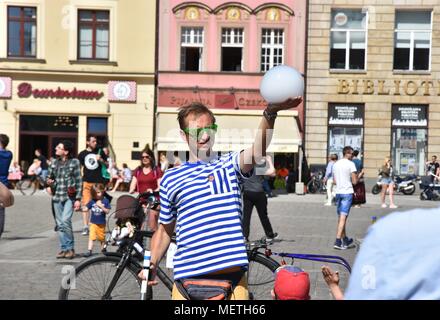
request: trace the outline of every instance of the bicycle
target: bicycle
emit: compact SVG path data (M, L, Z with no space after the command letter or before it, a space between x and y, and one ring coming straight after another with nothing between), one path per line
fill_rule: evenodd
M316 173L312 173L311 175L311 179L307 184L307 188L308 192L314 194L318 192L319 193L325 193L326 191L326 184L324 183L323 176L322 172L318 172Z
M174 282L170 271L164 266L165 261L161 261L157 267L157 276L160 281L157 287L148 286L146 294L141 294L141 281L138 277L138 273L143 269L142 264L144 256L144 248L148 247L147 241L154 235L152 231L135 229L132 237L126 237L115 244L119 247L116 252L105 252L95 257L91 257L81 262L75 267L74 278L68 280L60 287L59 300L82 299L96 299L105 300L118 299L143 300L152 300L155 292L169 292L168 298L170 298ZM279 267L279 263L266 257L260 252L248 250L249 258L249 268L247 273L250 296L256 300L270 298L270 291L273 280L274 271ZM136 198L127 195L127 201L130 205L119 210L134 211L144 221L150 209L157 207L158 203L153 193L141 194ZM145 214L141 204L146 197L147 199ZM106 249L112 240L108 239L105 244ZM174 236L171 241L175 243Z
M40 187L44 188L47 186L46 182L41 175L27 175L22 178L18 183L17 181L17 187L23 195L33 195Z

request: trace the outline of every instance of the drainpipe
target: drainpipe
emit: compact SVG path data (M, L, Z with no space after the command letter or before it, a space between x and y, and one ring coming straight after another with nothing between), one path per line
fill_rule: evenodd
M155 155L159 163L158 152L156 142L156 129L157 123L156 125L157 104L158 76L159 54L159 31L160 9L159 4L160 6L160 0L156 0L156 12L155 16L156 16L155 27L156 31L155 34L155 52L154 75L154 83L153 116L153 134L152 138L153 138L152 148Z

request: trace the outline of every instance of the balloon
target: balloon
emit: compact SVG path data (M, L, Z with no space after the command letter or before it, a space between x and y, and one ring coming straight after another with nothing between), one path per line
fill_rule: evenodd
M294 98L299 96L303 96L304 86L304 80L302 74L292 67L284 65L280 65L270 69L264 76L260 84L260 92L264 99L269 103L280 103L285 101L290 98Z

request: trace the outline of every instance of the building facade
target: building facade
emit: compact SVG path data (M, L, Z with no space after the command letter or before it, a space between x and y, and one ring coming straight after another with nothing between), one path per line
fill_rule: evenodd
M334 0L328 1L310 0L308 19L306 143L306 154L310 164L325 164L329 153L341 153L343 146L350 145L361 152L368 177L375 177L386 156L390 155L396 174L424 174L425 161L440 152L440 81L440 30L440 2L432 0L416 0L410 1L384 0L373 4L367 0Z
M56 144L64 138L73 141L79 151L85 148L87 133L96 133L102 146L108 144L113 151L119 165L125 162L132 166L137 165L136 156L146 143L153 144L154 103L155 41L156 8L155 1L134 0L128 1L102 0L62 0L58 1L40 0L6 0L0 2L0 130L11 137L10 149L14 152L15 159L23 162L24 166L32 160L34 148L41 148L46 155L53 156Z
M253 140L255 132L250 130L257 128L266 103L259 93L260 82L265 72L272 67L281 64L292 66L304 73L305 25L306 1L285 0L281 1L243 0L239 2L227 2L216 0L192 1L162 0L159 9L159 58L157 100L156 147L158 151L187 151L187 147L180 137L176 117L178 108L194 101L200 101L212 109L216 116L219 127L214 148L220 152L238 150L249 145ZM301 143L301 132L303 124L303 105L296 110L282 113L277 120L270 152L292 155L298 151L298 147Z

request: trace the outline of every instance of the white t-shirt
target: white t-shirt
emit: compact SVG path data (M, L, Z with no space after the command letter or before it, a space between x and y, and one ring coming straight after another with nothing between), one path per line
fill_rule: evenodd
M355 165L351 160L345 159L338 160L333 166L333 178L336 182L336 188L335 190L336 194L350 194L354 193L351 179L351 175L353 172L357 172Z

